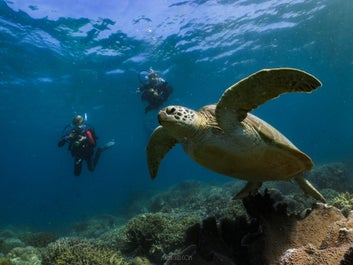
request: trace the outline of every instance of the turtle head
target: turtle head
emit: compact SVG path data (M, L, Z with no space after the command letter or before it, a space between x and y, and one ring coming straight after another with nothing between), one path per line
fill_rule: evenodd
M197 130L198 126L197 118L198 116L196 111L180 106L169 106L164 108L159 112L158 116L158 120L161 125L167 129L176 137L185 137L189 135L191 131Z

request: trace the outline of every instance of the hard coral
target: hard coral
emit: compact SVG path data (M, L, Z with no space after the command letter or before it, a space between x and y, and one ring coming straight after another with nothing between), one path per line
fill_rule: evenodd
M13 264L9 259L2 257L0 257L0 265L13 265Z
M231 264L246 264L246 261L251 259L246 247L241 244L244 244L243 240L248 234L255 235L257 232L258 224L249 223L245 217L238 217L233 220L226 218L218 221L213 217L209 217L204 219L201 224L197 223L188 229L186 240L189 245L180 255L172 256L167 264ZM181 257L177 263L176 258Z
M140 255L145 256L153 260L158 262L165 258L170 252L183 246L184 241L184 232L188 226L198 221L197 217L181 216L159 213L148 213L139 215L128 222L126 226L126 234L130 251Z
M29 246L38 247L44 247L48 245L50 243L54 241L58 238L55 234L48 232L38 232L34 233L30 232L28 232L19 236L19 237L25 245Z
M17 247L23 247L25 246L24 242L20 239L16 237L12 237L8 238L0 239L0 252L4 253L5 254L9 252L13 249Z
M154 265L145 257L138 257L140 256L136 257L132 260L132 264L135 265Z
M312 211L304 218L297 218L301 216L286 216L285 205L276 209L264 205L265 201L271 202L266 195L260 199L252 198L244 199L247 210L251 207L250 215L258 219L261 223L263 234L257 244L252 244L255 246L261 243L263 251L262 255L265 259L264 264L297 265L323 264L338 265L344 254L353 242L353 217L346 219L338 209L334 207L321 204L314 205ZM253 248L253 254L258 252L257 248Z
M233 182L227 183L222 186L211 185L209 184L192 181L184 181L170 190L156 195L152 200L152 204L147 208L151 212L176 213L189 213L196 214L202 218L205 218L209 216L223 217L230 217L240 212L244 213L244 209L241 204L241 200L235 202L231 200L238 189L239 191L242 185L237 182Z
M130 265L119 253L113 250L101 245L94 241L90 241L85 239L73 238L61 238L53 243L49 244L46 251L43 256L42 265L64 265L68 264L73 265L83 265L88 264L101 265L105 265L109 264L114 265Z
M41 265L41 254L39 250L39 249L29 246L25 247L17 247L13 249L7 254L7 259L8 257L11 261L13 265Z
M88 238L96 238L100 236L108 231L117 227L123 222L123 220L113 216L109 215L100 215L93 218L88 219L74 224L72 225L70 233L71 236L76 236Z
M351 245L349 249L345 253L343 258L339 264L340 265L352 265L353 263L353 245Z
M284 214L277 211L270 213L264 213L258 212L258 218L262 218L263 243L263 257L266 257L266 264L295 265L323 264L338 265L344 254L353 242L353 216L346 219L338 209L334 207L321 204L316 204L309 215L303 219L294 218L290 216L286 217Z
M332 200L332 205L336 207L341 210L342 214L347 217L351 210L352 212L353 208L353 198L352 194L351 194L347 192L340 194Z
M188 230L189 247L169 259L166 264L192 265L205 264L213 265L220 264L235 264L250 265L254 264L275 265L314 265L318 264L329 265L345 265L353 259L353 250L349 248L353 245L353 212L346 218L337 208L322 204L313 205L312 209L306 210L299 214L289 214L288 207L285 201L281 201L281 196L266 191L264 194L259 194L243 199L244 205L250 217L251 223L244 217L243 221L237 217L233 220L228 220L221 222L211 218L205 219L203 223L195 226ZM176 261L174 257L192 257L187 261Z

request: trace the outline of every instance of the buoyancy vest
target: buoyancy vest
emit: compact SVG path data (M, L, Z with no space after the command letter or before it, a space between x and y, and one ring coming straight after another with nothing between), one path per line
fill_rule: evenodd
M90 144L92 144L94 147L96 144L96 140L92 132L93 131L87 130L86 129L86 133L85 131L88 140Z

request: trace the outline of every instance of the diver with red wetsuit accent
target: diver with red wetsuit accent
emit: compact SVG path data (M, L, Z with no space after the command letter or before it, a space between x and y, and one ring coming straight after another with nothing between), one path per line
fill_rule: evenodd
M68 148L74 158L74 175L78 177L81 173L83 162L85 159L89 171L94 171L100 157L101 153L114 145L116 143L112 140L102 147L98 147L96 152L94 152L97 145L96 141L98 139L93 128L88 126L89 125L84 124L84 118L80 115L76 115L73 119L72 123L72 127L67 133L63 135L61 139L58 143L58 146L61 147L68 143Z

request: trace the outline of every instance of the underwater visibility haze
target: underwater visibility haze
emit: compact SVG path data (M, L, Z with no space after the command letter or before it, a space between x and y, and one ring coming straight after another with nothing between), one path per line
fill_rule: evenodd
M173 93L165 104L182 105L196 110L205 105L217 102L224 90L236 82L263 68L289 67L302 69L316 76L323 83L322 87L309 94L294 93L284 95L261 106L253 112L274 126L314 160L315 164L353 159L353 93L352 89L353 79L353 5L350 0L209 0L100 1L10 0L0 2L0 115L1 119L0 178L0 226L22 226L45 230L62 228L75 221L101 214L119 214L133 197L145 192L163 189L189 179L213 182L225 182L233 179L212 172L196 164L178 147L174 148L163 161L158 178L150 180L147 167L145 149L149 136L157 125L157 111L144 113L145 104L135 90L140 86L138 73L152 68L160 73L173 87ZM68 150L56 147L64 128L75 114L87 115L87 122L93 126L99 138L98 146L114 138L117 145L103 153L95 172L89 172L85 166L80 177L75 177L72 172L73 160Z

